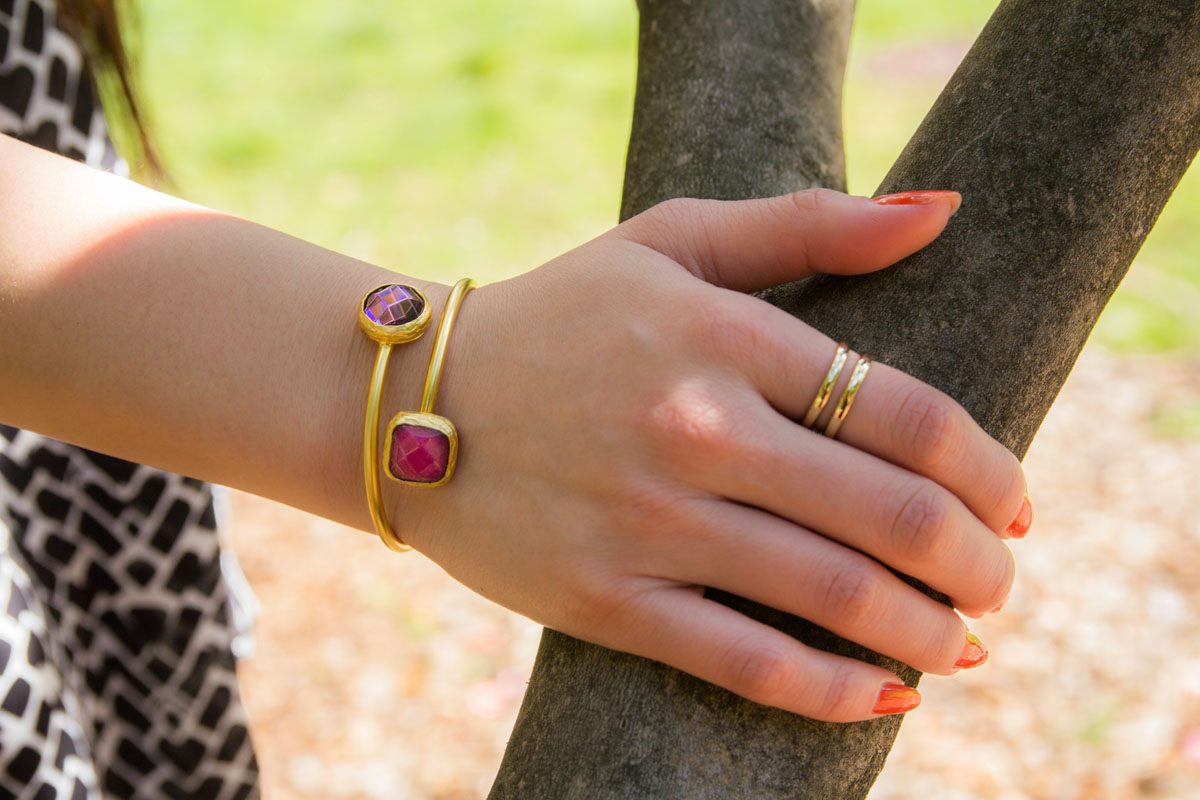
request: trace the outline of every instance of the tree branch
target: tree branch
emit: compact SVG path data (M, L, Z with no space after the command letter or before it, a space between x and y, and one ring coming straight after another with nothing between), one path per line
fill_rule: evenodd
M1023 455L1105 305L1200 145L1200 4L1192 0L1004 0L879 190L946 188L962 191L964 205L939 240L894 268L862 278L821 277L764 292L763 297L832 335L952 394L996 438ZM899 725L896 716L850 725L826 724L756 705L659 664L593 646L546 630L528 693L490 798L533 800L571 798L862 798L882 767ZM714 3L682 0L643 4L638 96L623 215L675 194L731 198L775 194L817 183L841 187L840 147L825 129L781 131L831 119L830 54L844 51L843 39L814 57L812 38L786 49L805 13L813 35L838 36L849 7L816 2ZM823 649L884 664L915 683L920 674L797 619L714 591L712 596ZM798 97L807 68L820 86Z

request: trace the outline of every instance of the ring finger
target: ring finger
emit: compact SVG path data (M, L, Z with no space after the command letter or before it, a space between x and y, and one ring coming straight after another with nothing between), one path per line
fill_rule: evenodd
M875 560L769 513L714 498L697 498L691 508L689 547L674 548L655 557L663 577L720 589L811 621L847 639L894 658L924 672L944 675L981 663L987 651L967 641L967 626L951 609L903 582Z
M873 363L837 436L837 440L933 480L948 489L993 532L1005 536L1015 520L1023 517L1027 485L1019 461L1010 451L983 430L959 404L937 389L885 364ZM784 311L753 297L731 293L724 299L734 305L728 317L739 322L748 335L719 338L737 352L728 353L764 399L788 422L804 418L828 370L836 348L833 342ZM817 423L822 431L854 369L856 354L850 353L828 402Z

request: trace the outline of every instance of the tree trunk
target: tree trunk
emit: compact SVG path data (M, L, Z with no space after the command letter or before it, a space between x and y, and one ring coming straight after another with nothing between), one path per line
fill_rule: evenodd
M639 0L640 19L637 87L621 214L622 221L664 200L680 196L725 199L765 197L818 185L845 191L845 168L842 135L842 88L855 0Z
M1200 2L1187 0L1004 0L879 190L957 189L964 204L939 240L894 268L859 278L819 277L770 290L761 295L829 334L950 393L998 440L1023 455L1093 326L1200 145ZM604 649L546 630L519 718L490 798L494 800L562 800L566 798L862 798L883 766L899 725L898 716L847 725L821 723L748 702L662 665ZM713 0L663 0L643 4L638 93L623 216L670 196L747 197L773 194L818 183L841 187L837 100L848 5L782 0L722 4ZM919 673L787 615L715 591L709 595L820 648L884 664L915 684Z

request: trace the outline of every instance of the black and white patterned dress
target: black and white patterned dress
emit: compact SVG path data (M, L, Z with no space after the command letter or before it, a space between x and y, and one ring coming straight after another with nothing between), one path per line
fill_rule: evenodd
M235 617L246 616L225 578L241 575L224 565L216 528L221 498L209 484L103 455L0 424L0 798L94 800L101 798L236 800L258 796L256 764L234 671ZM0 131L99 168L122 172L124 167L114 150L79 46L56 22L52 0L0 0Z

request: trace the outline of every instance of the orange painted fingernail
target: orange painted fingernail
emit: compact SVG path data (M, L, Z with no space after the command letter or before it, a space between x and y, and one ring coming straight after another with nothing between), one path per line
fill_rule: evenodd
M872 202L881 205L898 205L929 204L941 201L950 202L952 215L960 208L962 198L958 192L946 190L924 190L898 193L871 198Z
M993 609L988 613L997 613L1003 609L1008 601L1008 598L1004 598L1006 599L1002 601Z
M954 666L962 668L969 668L976 667L984 663L988 659L989 653L986 647L974 633L967 632L965 645L961 655Z
M915 708L921 703L921 697L917 690L900 683L888 682L883 684L875 705L873 712L877 714L890 714L906 712Z
M1006 529L1006 536L1012 538L1024 538L1028 533L1032 523L1033 514L1030 497L1026 495L1016 518Z

